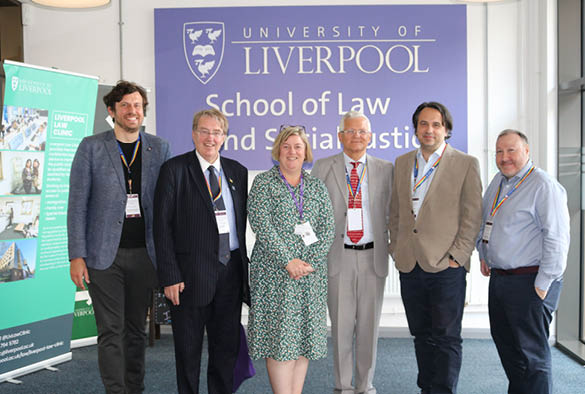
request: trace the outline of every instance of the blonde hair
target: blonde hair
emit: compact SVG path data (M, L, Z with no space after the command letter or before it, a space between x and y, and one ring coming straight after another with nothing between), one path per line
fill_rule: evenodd
M305 132L304 127L300 126L287 126L282 128L275 141L272 148L271 156L275 161L279 161L280 149L282 145L290 136L295 135L299 136L305 145L305 162L313 162L313 157L312 150L309 143L307 136Z
M228 132L228 121L224 114L215 108L210 109L202 110L198 112L194 115L192 126L192 131L195 131L198 126L198 123L201 117L206 116L216 119L220 124L223 132L226 136Z

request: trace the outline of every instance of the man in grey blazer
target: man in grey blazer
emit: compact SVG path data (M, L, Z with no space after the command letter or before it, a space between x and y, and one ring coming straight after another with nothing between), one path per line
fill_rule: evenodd
M366 154L366 149L372 137L369 119L361 112L349 111L341 119L338 137L343 146L343 152L316 162L311 174L323 180L328 189L334 210L336 233L335 239L328 256L328 306L331 319L334 350L335 393L377 393L372 384L375 368L379 321L382 307L385 281L388 271L388 224L393 168L391 163ZM354 338L355 342L355 379L352 385L352 377L354 366Z
M461 327L466 287L466 274L469 269L470 258L481 223L481 183L477 159L453 148L444 141L450 137L452 126L452 118L446 107L436 102L424 102L413 113L413 124L421 148L396 158L390 215L390 252L400 273L401 293L410 331L413 336L418 367L418 385L424 393L455 393L461 364Z
M154 190L161 165L170 157L169 144L162 139L140 131L148 102L145 89L133 83L121 81L104 97L104 102L115 123L113 130L84 138L77 149L71 168L67 223L71 279L79 287L85 290L84 279L88 286L94 309L98 332L98 362L103 383L107 393L139 393L143 391L146 314L153 288L157 285L155 255L152 227Z

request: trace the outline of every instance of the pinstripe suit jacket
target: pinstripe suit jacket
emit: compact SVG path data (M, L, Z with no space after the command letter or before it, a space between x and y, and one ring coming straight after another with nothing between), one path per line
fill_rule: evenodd
M195 155L195 150L173 158L166 162L161 169L155 192L154 203L154 236L158 266L159 285L168 286L181 282L185 282L185 291L180 302L195 306L203 306L210 303L215 292L219 271L219 237L213 208L202 169ZM221 156L221 166L230 184L236 219L236 226L243 274L242 301L249 303L248 268L248 261L245 236L247 213L246 209L247 199L247 169L236 161Z

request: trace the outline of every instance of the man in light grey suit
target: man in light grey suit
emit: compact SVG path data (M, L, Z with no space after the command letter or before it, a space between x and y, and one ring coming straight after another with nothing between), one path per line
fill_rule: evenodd
M85 290L84 279L88 286L94 309L98 332L98 362L103 383L107 393L139 393L143 392L146 312L153 289L156 285L155 256L152 227L154 190L161 165L170 157L169 144L162 139L140 131L148 102L145 89L133 83L121 81L103 99L115 123L113 130L84 138L77 149L71 168L67 223L71 279L79 287Z
M418 385L424 393L455 393L461 364L461 327L466 287L466 273L469 269L470 258L481 223L481 184L477 159L453 148L444 141L450 137L452 126L452 118L446 107L436 102L424 102L413 113L413 123L421 148L396 158L390 215L390 252L400 273L401 293L410 331L413 336L418 367Z
M369 119L361 112L349 111L341 119L338 137L343 146L343 152L316 162L311 174L323 180L328 189L334 210L336 233L335 239L328 256L328 306L331 319L334 350L335 393L377 393L372 384L375 368L379 321L382 307L385 279L388 273L388 224L393 168L391 163L366 154L366 149L372 137ZM355 342L355 379L352 385L352 377L354 366L354 338Z

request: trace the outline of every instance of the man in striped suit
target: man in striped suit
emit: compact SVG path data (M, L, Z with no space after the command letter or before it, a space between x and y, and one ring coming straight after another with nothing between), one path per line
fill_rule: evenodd
M193 120L192 133L195 150L171 159L161 169L155 193L154 234L158 264L159 282L171 304L171 317L174 337L178 393L199 393L199 375L203 335L206 329L208 339L209 357L207 376L208 392L215 394L232 394L233 371L239 346L239 326L242 301L249 302L248 263L245 240L247 189L247 169L236 161L220 156L219 151L226 138L228 127L227 118L219 110L211 109L196 113Z

